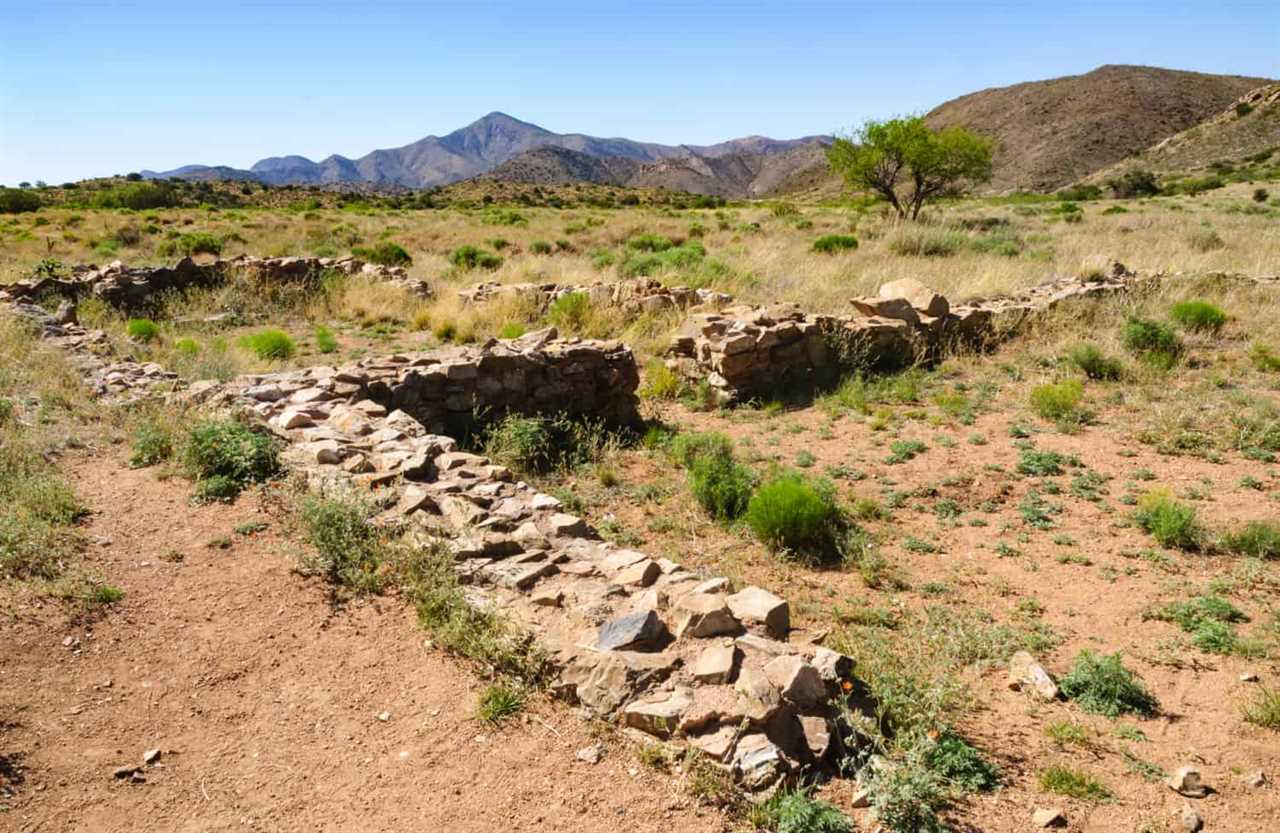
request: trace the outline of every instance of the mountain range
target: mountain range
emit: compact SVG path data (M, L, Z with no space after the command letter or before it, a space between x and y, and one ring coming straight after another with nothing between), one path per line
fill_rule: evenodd
M275 185L364 186L421 189L478 177L543 184L583 182L676 190L735 198L751 198L803 192L832 195L841 187L826 164L825 149L832 137L819 135L787 140L751 136L710 145L669 145L572 133L560 134L495 111L445 136L430 136L398 148L376 150L355 159L333 154L317 162L298 155L264 158L246 170L223 166L188 165L166 172L142 171L143 177L203 180L249 180ZM1262 95L1268 114L1275 113L1271 96L1256 91L1274 82L1269 79L1110 64L1083 74L983 90L943 103L924 116L932 127L963 126L995 140L994 175L984 191L1052 191L1113 166L1127 164L1164 140L1221 116L1239 101ZM1244 137L1232 143L1253 148L1280 144L1280 120L1267 115L1233 132Z

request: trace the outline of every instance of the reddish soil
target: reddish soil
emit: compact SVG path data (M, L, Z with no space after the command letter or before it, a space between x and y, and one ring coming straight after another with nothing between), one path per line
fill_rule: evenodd
M19 601L0 628L0 830L33 831L414 830L714 831L724 829L724 818L681 795L671 779L644 768L615 736L597 731L562 704L543 702L499 729L474 718L476 697L485 683L468 668L432 648L402 603L386 597L335 609L322 586L292 571L291 544L275 528L245 536L233 531L241 523L272 519L268 503L255 494L242 497L235 505L189 506L183 481L160 482L151 470L131 471L105 454L84 454L66 462L67 474L94 513L86 524L88 564L127 595L94 622L76 621L59 604ZM142 784L112 777L117 766L143 764L144 750L161 749L160 760L142 769ZM576 760L577 749L603 742L604 758L595 766ZM227 550L206 545L220 536L233 541Z

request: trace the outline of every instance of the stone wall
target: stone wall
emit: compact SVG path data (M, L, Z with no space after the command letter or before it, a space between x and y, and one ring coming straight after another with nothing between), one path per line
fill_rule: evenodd
M658 313L686 310L700 306L719 306L731 302L732 298L728 294L705 289L693 289L686 287L667 287L654 278L638 278L630 280L576 286L551 283L525 283L501 284L494 282L481 283L459 292L459 296L467 303L482 303L505 297L518 297L539 311L544 310L557 299L570 294L580 293L587 296L594 307L619 307L628 312L645 313Z
M184 258L172 267L127 267L118 260L104 267L75 266L68 277L47 277L19 282L0 288L0 302L43 300L53 296L74 302L86 297L94 297L122 310L133 311L144 309L157 292L218 286L238 278L269 283L301 283L315 281L326 273L335 272L347 275L361 275L377 281L391 283L421 297L429 297L432 291L426 282L411 278L403 268L364 263L354 258L285 257L277 258L257 258L243 255L232 259L204 257Z

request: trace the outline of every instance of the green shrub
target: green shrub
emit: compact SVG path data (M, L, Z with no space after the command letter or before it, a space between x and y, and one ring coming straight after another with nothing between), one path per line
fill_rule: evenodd
M858 240L851 235L829 234L820 237L815 240L812 247L813 251L828 254L858 249Z
M589 296L584 292L575 291L564 294L554 300L547 309L547 319L554 326L569 333L580 332L589 318L591 306Z
M453 251L450 257L451 264L459 269L469 270L478 268L490 270L496 269L504 262L499 255L470 245L464 245Z
M697 457L690 466L688 476L690 489L695 499L713 519L723 522L735 520L745 512L751 498L753 486L753 476L751 470L736 461L732 455L711 454Z
M127 208L137 211L174 206L178 205L178 196L174 187L168 182L136 182L96 192L92 200L93 208Z
M477 706L477 717L484 722L496 725L520 712L526 701L526 695L521 687L505 683L496 683L487 687L480 695Z
M184 337L176 340L173 344L174 351L183 358L190 359L195 357L200 353L201 349L199 342L189 337Z
M752 818L758 828L778 833L853 833L854 827L848 818L831 804L811 797L804 789L781 791L757 809Z
M513 339L521 337L526 333L527 329L524 324L517 322L507 322L499 331L498 337L502 339Z
M406 250L400 245L390 241L384 241L372 247L353 247L352 254L356 257L368 262L385 266L407 266L412 264L412 258Z
M317 349L320 353L325 354L333 353L338 350L339 346L338 342L333 332L327 327L320 325L315 328L314 334L314 338Z
M1263 688L1251 701L1243 706L1242 714L1245 721L1270 730L1280 731L1280 691Z
M1041 773L1038 779L1041 789L1053 793L1092 802L1107 801L1112 795L1111 791L1101 782L1083 771L1075 770L1063 765L1053 765Z
M682 387L682 383L678 375L672 370L659 358L654 358L646 364L644 381L639 390L639 395L645 400L673 400L679 397Z
M1204 595L1180 602L1168 603L1143 617L1176 623L1184 632L1192 634L1192 642L1196 647L1211 653L1228 654L1233 653L1239 644L1232 624L1248 620L1245 615L1227 600L1215 595Z
M1043 384L1031 389L1030 402L1033 411L1041 417L1056 422L1060 427L1067 428L1087 423L1090 415L1080 407L1083 394L1083 385L1078 379L1068 379L1061 382Z
M1068 353L1068 359L1091 379L1105 381L1112 381L1121 378L1123 374L1123 365L1119 360L1105 355L1097 345L1086 343L1075 347Z
M42 203L38 194L26 189L20 189L0 187L0 214L14 214L38 211L41 207Z
M931 257L945 257L955 255L967 242L965 236L956 232L916 225L899 227L888 240L889 251L900 256Z
M168 460L173 456L175 448L175 438L169 426L158 420L148 419L141 422L133 431L131 437L131 455L129 461L130 467L137 468L152 466Z
M141 342L151 342L160 336L160 328L154 321L144 318L134 318L128 320L126 324L126 333L128 337Z
M1251 362L1257 370L1264 372L1280 372L1280 356L1269 346L1261 342L1256 342L1251 346L1249 357Z
M279 444L274 438L254 431L244 425L233 420L206 420L197 423L189 429L180 450L180 457L190 476L197 481L197 490L213 489L223 497L232 497L249 484L264 481L279 472ZM200 485L206 481L217 481L205 486Z
M706 255L706 251L702 244L695 241L690 241L678 246L652 252L640 251L628 257L620 267L621 277L628 278L654 275L666 271L694 269L701 264Z
M172 240L163 241L157 248L157 254L163 256L171 256L177 254L184 256L190 256L196 254L205 254L220 255L224 246L223 238L208 232L182 233Z
M923 754L923 763L954 787L967 792L989 792L999 786L1000 776L999 768L986 759L979 750L958 734L948 730L941 733L937 739L927 746Z
M549 242L541 240L535 240L530 245L530 251L535 254L540 254L544 255L552 253L552 246Z
M1131 198L1157 195L1161 192L1155 176L1151 171L1137 169L1131 169L1117 179L1108 180L1107 185L1112 189L1114 197L1121 198Z
M1248 523L1240 530L1226 534L1223 538L1222 544L1227 550L1238 554L1261 559L1280 559L1280 522L1270 521L1255 521Z
M929 768L914 762L909 761L896 766L878 768L872 772L868 782L871 805L878 823L892 833L947 833L950 829L937 815L949 806L949 790L939 775Z
M680 434L675 437L671 444L672 453L680 464L689 469L697 459L706 456L733 456L733 441L723 434L716 432L695 432L697 433Z
M646 233L633 236L626 243L627 248L637 251L654 252L660 252L672 249L675 245L672 240L664 236Z
M304 568L322 575L328 582L362 592L376 592L382 585L381 565L388 560L388 545L379 529L368 523L375 510L372 506L355 499L311 497L303 501L299 515L307 540L315 551L301 557Z
M895 440L890 445L891 454L885 458L885 463L891 465L905 463L927 450L927 446L924 442L917 440Z
M763 484L747 504L746 521L756 536L770 548L827 561L839 558L838 537L843 519L830 483L822 479L809 479L797 474L781 474Z
M239 343L261 360L283 360L293 357L296 352L296 346L291 338L282 331L274 329L266 329L242 336Z
M1121 335L1125 348L1148 364L1161 369L1168 369L1176 365L1183 353L1184 349L1182 342L1171 328L1161 323L1137 317L1131 317L1124 326Z
M1067 698L1076 701L1084 711L1113 718L1126 714L1154 715L1159 706L1158 700L1137 676L1123 665L1120 653L1101 655L1086 649L1079 653L1070 672L1060 680L1060 689Z
M1214 230L1210 228L1198 228L1188 232L1186 239L1187 245L1195 251L1203 253L1223 248L1227 245L1222 237Z
M1187 550L1200 549L1204 534L1196 518L1195 508L1176 501L1167 490L1154 489L1139 499L1134 516L1136 522L1156 539L1162 546Z
M192 501L197 504L203 504L217 502L231 502L243 488L235 479L224 475L213 475L197 481L193 486Z
M1218 306L1205 301L1193 300L1175 304L1170 310L1170 318L1183 329L1216 333L1220 331L1226 322L1227 316Z
M499 463L526 474L541 474L556 469L566 469L597 460L608 451L614 441L605 430L601 422L575 418L562 414L551 416L523 416L514 413L506 415L491 425L481 438L484 453Z

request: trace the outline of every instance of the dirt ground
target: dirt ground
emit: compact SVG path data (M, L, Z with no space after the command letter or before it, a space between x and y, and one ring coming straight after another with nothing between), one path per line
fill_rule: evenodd
M64 468L83 500L96 510L85 526L89 564L127 595L97 621L75 621L57 604L30 602L0 624L0 829L19 831L270 831L435 830L710 831L724 829L724 819L681 795L670 779L644 768L616 738L595 732L567 706L542 702L515 722L496 729L473 717L483 679L429 645L402 603L389 597L334 610L322 586L292 572L289 545L274 527L247 536L233 531L243 524L271 519L268 503L252 494L231 505L189 506L183 481L159 482L152 470L132 470L100 450L69 458ZM120 766L142 766L145 751L157 749L161 758L141 770L143 782L113 777ZM576 759L577 750L602 741L604 758L595 766ZM208 544L221 537L232 542L226 549Z

